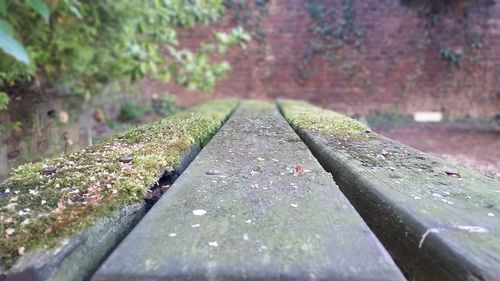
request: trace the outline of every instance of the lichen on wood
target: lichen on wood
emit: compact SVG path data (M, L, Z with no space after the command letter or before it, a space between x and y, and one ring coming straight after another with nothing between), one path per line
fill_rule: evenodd
M461 167L450 164L435 156L424 153L386 138L370 131L365 132L355 126L340 126L356 121L342 120L348 117L329 113L306 103L290 102L281 102L282 112L327 171L331 172L336 183L396 260L404 272L418 280L460 280L467 276L477 276L478 280L495 280L499 273L500 222L497 218L500 210L498 191L500 186L498 182ZM308 116L316 112L317 116Z
M171 170L180 160L182 154L196 144L204 145L218 129L238 103L235 99L209 102L155 123L135 128L121 135L73 154L66 156L23 165L14 170L6 181L0 184L0 263L10 267L23 253L37 249L46 249L58 245L62 238L68 237L88 227L97 219L121 208L142 201L149 188L155 184L165 171Z
M278 103L284 115L284 116L295 130L303 128L314 130L327 135L333 135L343 139L354 139L356 140L363 139L365 131L369 128L362 123L347 116L331 111L315 107L303 101L282 100Z

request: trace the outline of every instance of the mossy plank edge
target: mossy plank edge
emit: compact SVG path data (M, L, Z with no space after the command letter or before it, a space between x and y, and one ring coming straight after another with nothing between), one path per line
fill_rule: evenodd
M368 133L360 130L359 137L351 139L302 126L295 120L295 129L326 170L331 172L341 189L395 258L410 280L500 280L500 183L465 169L447 163L442 160L393 141L372 132ZM300 118L289 105L295 102L285 101L278 104L286 119ZM330 120L330 126L335 126L335 120ZM301 103L303 107L314 107Z
M403 276L381 244L314 157L279 113L274 105L256 102L244 102L208 144L183 174L172 186L169 193L159 201L103 264L93 277L92 281L129 280L404 280ZM302 166L302 174L293 174L293 167Z
M63 240L77 235L91 226L98 220L110 216L131 205L143 202L144 195L150 187L154 185L165 171L169 171L181 162L185 154L192 148L205 144L221 126L238 104L238 100L222 100L209 102L155 123L135 128L122 135L74 154L37 163L24 165L14 171L9 179L0 184L0 191L11 191L0 199L0 254L2 258L3 272L8 271L20 257L41 249L47 250L57 248ZM88 197L80 197L81 201L66 202L73 190L86 191L92 189L102 191L95 204L89 204L79 209L87 201ZM55 166L59 168L55 174L42 175L41 170L47 166ZM124 155L133 156L133 163L120 163L119 158ZM21 207L13 210L6 207L12 204L12 200ZM39 209L45 210L43 214L37 213ZM17 251L21 246L24 253ZM59 209L53 213L53 208Z
M46 251L36 251L29 253L18 260L8 273L6 279L8 281L21 281L34 280L38 281L47 280L61 281L84 280L93 273L103 259L143 216L145 212L145 204L136 204L124 209L119 212L115 212L107 217L99 219L94 225L81 233L63 241L61 246L55 249Z
M137 203L114 212L104 217L99 219L91 226L77 234L62 241L58 248L46 250L37 250L28 253L19 259L9 271L5 273L6 281L41 281L45 280L58 281L74 281L87 280L96 270L103 260L130 231L146 213L146 205L143 203ZM179 164L175 166L171 173L181 174L201 150L200 145L193 145L191 149L184 153Z

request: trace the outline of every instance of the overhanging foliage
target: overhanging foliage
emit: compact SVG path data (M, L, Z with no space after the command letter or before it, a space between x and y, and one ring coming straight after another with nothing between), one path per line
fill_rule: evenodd
M29 82L34 78L43 86L63 85L74 93L89 91L96 85L127 77L134 81L148 75L168 81L172 80L190 88L210 91L217 80L221 79L229 69L229 65L224 62L213 63L210 59L210 54L214 52L224 53L232 44L242 44L251 38L240 28L236 28L228 33L217 33L211 43L204 44L196 51L179 49L176 30L180 28L190 28L198 24L207 24L218 19L224 12L223 0L147 0L102 0L98 1L86 0L0 0L0 71L0 87L5 88L21 83Z

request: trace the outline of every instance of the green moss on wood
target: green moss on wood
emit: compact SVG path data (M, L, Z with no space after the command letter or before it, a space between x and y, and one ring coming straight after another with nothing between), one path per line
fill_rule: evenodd
M364 136L364 132L367 128L364 124L344 115L331 111L319 108L302 101L283 100L278 102L284 116L295 130L304 129L304 128L317 131L326 135L334 135L339 138L346 139L361 140Z
M380 157L381 151L365 151L369 141L374 140L376 134L366 134L367 126L360 122L347 116L331 111L322 109L302 101L286 100L279 101L279 106L284 116L290 124L296 130L310 130L327 137L333 146L350 151L349 156L361 162L363 166L372 167L381 165L383 162Z
M203 146L218 129L237 104L235 100L209 102L161 121L133 129L122 135L68 156L20 166L12 172L10 178L0 184L0 192L9 196L0 200L0 262L10 267L23 252L41 248L48 248L58 245L62 238L72 235L91 225L96 219L128 205L142 201L145 194L164 172L172 169L180 160L181 154L197 143ZM57 167L57 173L45 176L42 171L47 167ZM132 163L123 163L118 160L124 156L133 157Z
M426 261L420 256L426 268L440 267L436 260L445 260L451 267L464 268L463 264L473 261L471 265L487 275L495 276L498 266L500 247L500 224L497 218L500 210L499 182L458 166L451 165L441 159L387 139L375 133L363 134L360 125L359 131L347 129L347 134L337 128L343 122L321 117L322 111L304 103L286 101L281 103L282 112L296 129L303 130L309 145L316 155L322 155L324 164L334 176L335 180L364 216L365 220L385 243L393 248L402 265L415 258L414 252L415 242L407 239L421 238L428 229L439 229L438 239L432 242L434 246L426 246L418 251L430 251L433 260ZM393 218L381 222L374 210L385 216L393 212ZM405 239L399 241L401 227L405 228ZM472 226L481 228L481 233L466 230ZM322 128L329 123L337 125L333 130ZM404 271L421 273L410 265ZM383 206L387 206L389 211L384 211ZM317 117L308 115L319 113ZM451 272L458 276L462 273ZM352 132L356 138L350 138ZM451 255L457 258L450 260Z

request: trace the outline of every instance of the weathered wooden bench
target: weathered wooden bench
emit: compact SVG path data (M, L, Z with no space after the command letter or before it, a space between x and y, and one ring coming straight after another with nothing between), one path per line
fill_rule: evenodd
M236 101L220 103L214 102L157 125L146 126L78 155L86 159L72 165L79 157L72 156L46 163L59 168L55 171L33 164L20 168L10 180L0 186L0 190L17 188L0 194L0 250L9 249L9 254L1 254L0 273L9 280L124 280L404 280L483 280L500 280L500 183L488 179L377 135L355 120L299 102L282 101L275 105L259 102L243 102L194 160L146 215L144 197L151 203L157 200L156 194L165 192L173 171L181 172L206 142L235 107ZM58 196L52 207L66 201L64 207L33 231L36 241L48 239L46 243L27 243L25 249L12 251L35 228L19 225L12 231L11 211L5 206L16 202L25 208L44 187ZM59 186L64 196L54 191L57 182L61 185L79 173L95 173L88 185L106 187L106 199L63 227L56 222L59 214L69 215L73 209L91 202L88 194L79 202L69 188ZM118 177L112 180L102 174L101 164ZM82 165L94 156L98 168ZM16 223L28 215L17 213ZM173 167L183 159L182 166Z
M249 102L242 105L172 187L167 196L163 197L111 255L91 279L96 281L113 280L289 280L404 280L403 276L383 247L324 170L273 105Z
M299 102L291 101L282 101L279 105L284 115L321 163L331 173L343 192L397 261L409 280L500 280L500 183L462 168L451 165L435 157L390 140L374 133L352 119Z
M144 198L154 201L154 197L168 182L185 168L203 145L211 138L237 105L235 99L207 103L157 123L136 128L122 135L72 155L21 166L12 173L11 177L0 185L0 280L58 280L62 281L87 280L116 245L144 215L148 207Z

